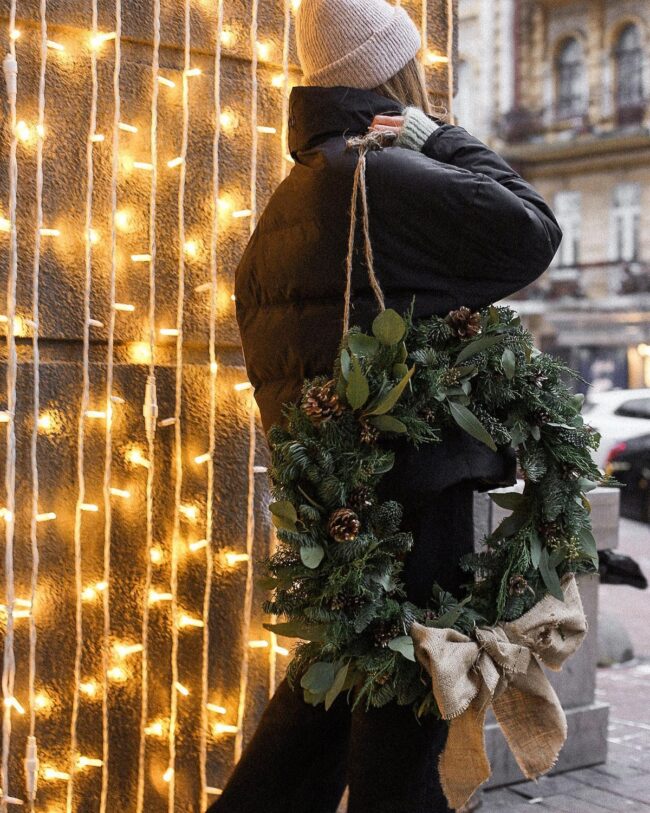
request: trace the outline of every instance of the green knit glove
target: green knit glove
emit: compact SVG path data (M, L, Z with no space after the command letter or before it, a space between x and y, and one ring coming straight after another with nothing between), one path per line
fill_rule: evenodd
M416 107L406 107L403 112L405 121L396 143L399 146L417 151L421 151L428 139L438 127L422 110Z

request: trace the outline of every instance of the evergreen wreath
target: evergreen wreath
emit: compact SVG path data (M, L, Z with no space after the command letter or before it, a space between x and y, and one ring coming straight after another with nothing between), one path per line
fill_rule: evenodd
M332 377L306 381L300 402L285 407L285 426L270 429L272 491L275 500L270 506L278 538L277 550L264 562L266 573L260 584L273 591L263 610L284 620L263 624L274 633L298 639L286 676L293 688L299 680L307 703L329 706L342 691L375 708L392 701L413 706L419 716L436 711L428 675L416 659L409 631L413 622L470 633L476 627L517 619L548 594L564 599L559 580L567 573L596 572L598 563L586 493L600 484L614 485L594 464L590 451L598 447L600 435L581 418L582 396L571 393L564 380L575 375L561 360L537 350L517 315L509 308L492 306L475 313L465 307L441 317L413 320L412 309L403 317L393 310L384 310L373 322L371 336L354 327L345 333ZM427 607L418 607L408 601L400 578L404 558L414 543L411 535L400 530L403 508L395 501L379 502L376 489L395 458L384 441L401 437L415 446L440 442L441 429L456 424L493 450L513 446L525 485L522 492L492 493L494 503L512 512L484 541L482 552L464 557L462 564L469 577L462 596L453 596L434 585Z

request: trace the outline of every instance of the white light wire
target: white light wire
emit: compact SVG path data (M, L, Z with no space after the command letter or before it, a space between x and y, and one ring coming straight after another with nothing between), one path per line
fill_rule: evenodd
M0 809L6 812L9 795L9 762L11 742L11 722L12 706L8 701L13 698L15 677L14 626L15 584L14 559L16 452L15 422L17 390L17 357L14 331L18 258L16 215L18 172L16 127L17 77L16 43L14 39L10 37L10 51L3 64L9 99L9 121L11 134L9 162L9 204L10 240L7 282L7 355L6 378L8 419L6 434L6 455L5 478L6 501L5 522L5 582L7 614L7 622L4 643L2 681L3 699L2 751L0 773L0 782L3 792ZM11 0L9 28L10 32L15 31L16 15L16 0Z
M77 469L78 493L75 509L74 532L75 606L75 635L74 678L70 730L69 770L70 778L68 782L66 798L66 813L72 813L74 773L77 757L77 728L80 704L81 663L83 648L83 621L82 598L83 588L82 573L82 506L85 502L86 487L85 480L85 429L86 413L89 407L90 381L90 304L92 280L92 249L91 230L93 221L94 167L94 137L97 123L98 85L97 58L95 49L91 49L90 60L92 93L89 126L86 148L85 247L84 262L84 298L83 311L84 315L82 361L82 390L77 432ZM96 37L98 18L97 0L92 1L92 35Z
M172 675L170 703L168 808L170 813L174 813L175 792L176 731L178 714L178 692L177 687L179 680L178 653L179 647L178 622L178 550L180 543L180 510L183 481L182 417L183 355L183 336L185 281L185 191L187 171L186 162L188 150L189 128L189 72L191 64L190 0L184 0L184 66L182 82L182 96L183 118L180 172L178 190L178 292L176 322L176 360L174 424L174 516L171 546L171 567L170 590L172 597L170 604L172 637L171 668Z
M248 683L250 652L248 643L252 610L253 586L253 551L255 528L254 504L255 500L255 474L254 470L256 430L254 392L251 388L249 410L249 444L246 552L248 557L246 563L246 577L243 616L243 639L244 643L241 666L237 723L234 746L234 761L239 762L243 749L243 733ZM254 231L257 218L257 152L258 144L257 131L258 109L258 48L257 44L259 0L252 0L250 39L252 55L251 60L251 143L250 205L251 211L250 233Z
M109 668L111 623L110 612L110 581L112 516L111 497L112 450L112 429L114 362L113 356L115 336L116 310L113 306L115 302L117 264L117 240L116 221L118 187L121 99L120 92L122 13L121 0L115 0L115 48L113 78L113 93L114 113L112 135L112 157L110 203L110 250L109 305L107 352L105 460L103 486L104 526L103 581L107 586L102 592L104 624L102 654L102 776L100 803L100 813L106 813L109 787L109 689L108 672Z
M30 590L29 657L28 691L29 695L29 732L27 740L25 767L26 793L30 809L33 809L37 788L37 760L35 695L37 630L34 610L38 581L39 557L37 519L39 499L38 444L38 424L40 405L40 364L39 341L40 320L39 305L39 284L41 253L41 230L43 226L43 134L45 107L45 92L47 57L47 9L46 0L40 0L40 64L38 94L38 116L36 158L36 221L32 277L32 316L33 326L32 353L33 381L33 402L30 453L32 488L32 500L30 524L30 541L32 557L32 566Z
M151 557L153 545L154 510L155 440L155 432L158 410L157 406L155 368L155 329L156 273L157 243L156 236L157 187L158 183L158 126L159 60L161 37L161 0L153 0L153 27L152 82L150 135L150 158L152 166L149 212L149 292L148 325L149 366L144 405L144 414L148 453L146 492L146 569L143 595L141 677L141 705L138 762L138 775L136 793L136 813L143 813L146 770L146 731L149 709L149 596L151 588L153 563Z
M208 697L210 652L210 615L214 560L213 551L213 515L215 462L217 383L216 330L218 287L219 191L221 88L221 36L223 28L223 0L218 0L214 68L213 104L215 124L212 155L212 214L210 256L209 363L209 431L206 512L206 577L203 604L202 670L201 677L201 725L199 747L199 767L202 810L208 805L207 780Z
M237 763L241 757L243 749L243 738L248 684L250 653L249 640L252 611L253 589L254 585L253 576L253 561L255 530L255 471L256 437L256 417L254 391L250 390L248 411L249 423L248 485L247 506L246 541L247 565L243 614L243 650L241 667L237 727L235 738L234 758Z

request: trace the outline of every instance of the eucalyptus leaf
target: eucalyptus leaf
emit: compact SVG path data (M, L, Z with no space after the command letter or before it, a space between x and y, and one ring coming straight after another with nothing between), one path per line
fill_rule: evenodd
M324 557L325 553L324 548L319 545L315 545L311 546L302 546L300 549L300 555L302 563L308 568L313 569L317 569Z
M269 505L269 509L272 515L272 519L273 523L277 528L296 532L298 516L294 505L289 501L277 501Z
M478 371L477 365L465 365L463 366L451 368L456 372L460 378L466 378L473 377Z
M373 333L382 344L389 346L398 344L403 338L406 332L406 324L403 318L393 309L387 309L376 317L373 323L372 328Z
M395 638L388 642L388 646L391 650L399 653L409 660L415 662L416 660L414 649L414 643L412 637L407 635Z
M493 439L483 425L467 407L451 400L449 404L452 417L461 428L494 451L496 451L497 447Z
M535 440L539 442L541 438L541 430L539 426L533 423L530 427L530 432L532 436Z
M325 698L326 693L323 692L319 693L314 693L304 688L303 692L304 702L309 705L316 707L323 703Z
M349 662L346 662L337 672L334 681L328 690L325 697L325 709L327 712L337 697L343 689L345 685L349 667Z
M369 386L368 381L361 368L359 360L356 356L352 356L351 361L352 366L348 378L348 384L346 394L348 402L353 409L359 409L365 404L369 396Z
M383 432L391 432L399 434L407 433L407 428L403 422L389 415L380 415L371 418L369 422Z
M581 491L586 493L598 488L600 484L596 481L594 481L584 477L583 477L578 480L577 484L581 490Z
M415 367L412 367L400 382L391 389L382 399L378 405L371 410L368 414L372 416L384 415L389 412L396 404L403 393L408 383L415 371Z
M539 567L539 571L547 589L550 594L559 600L564 601L564 595L561 586L559 577L555 568L551 566L550 561L549 552L547 548L543 548L540 556Z
M354 333L349 335L348 340L348 346L353 353L360 357L372 357L378 350L380 345L377 338L361 333Z
M326 640L329 628L325 625L314 624L310 625L298 620L291 621L272 623L262 623L264 628L280 636L291 638L299 638L308 641L313 641L318 642Z
M399 347L397 352L396 363L406 363L408 356L408 350L406 346L405 342L402 342Z
M500 335L493 335L483 336L470 342L470 343L466 345L456 358L455 364L459 364L479 353L502 341L504 337L501 333Z
M529 542L530 544L530 548L531 562L534 569L538 570L542 551L542 541L537 531L534 528L531 533Z
M579 539L582 549L585 554L585 556L591 560L595 567L598 567L598 554L596 541L591 531L585 528L580 531L579 535Z
M444 629L453 627L460 617L463 611L460 606L449 610L434 620L433 626L437 628Z
M351 366L351 362L350 355L346 349L342 349L340 359L341 367L341 371L343 378L347 381L349 377Z
M313 694L320 694L325 693L332 687L340 664L320 661L311 665L303 675L299 684Z
M512 380L514 378L516 369L516 358L514 353L510 348L506 348L503 353L501 361L505 376L508 380Z
M396 363L392 369L392 374L394 378L403 378L407 374L409 369L407 365L403 363Z
M490 497L496 505L507 510L515 510L521 506L527 499L520 492L514 491L510 491L508 492L491 492Z

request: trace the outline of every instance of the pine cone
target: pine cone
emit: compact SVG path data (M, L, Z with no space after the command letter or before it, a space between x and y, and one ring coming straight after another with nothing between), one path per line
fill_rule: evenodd
M361 437L360 435L361 442L369 445L373 445L377 442L380 433L378 429L364 419L361 419L360 423L361 427Z
M468 308L462 305L462 307L449 313L445 320L450 326L458 338L463 339L472 338L481 332L481 316L479 312L473 312Z
M519 596L523 595L527 590L529 586L527 580L521 574L517 574L509 579L509 594Z
M310 388L304 396L303 405L304 412L307 414L314 424L318 425L331 418L340 415L344 408L344 406L335 390L336 384L331 380L322 385L315 385Z
M329 608L334 611L343 610L346 605L346 597L341 593L340 593L330 599L329 604Z
M430 408L425 408L420 414L421 419L425 421L427 424L432 425L435 423L436 417L436 411Z
M383 647L387 647L389 642L395 638L403 634L402 625L398 622L393 622L389 624L386 622L380 622L380 623L373 632L374 643L378 646Z
M357 486L352 490L348 499L348 506L358 514L365 510L373 506L372 495L372 489L367 486Z
M360 530L361 524L356 513L348 508L339 508L331 514L328 525L328 532L332 538L339 542L346 542L353 541L358 535Z

